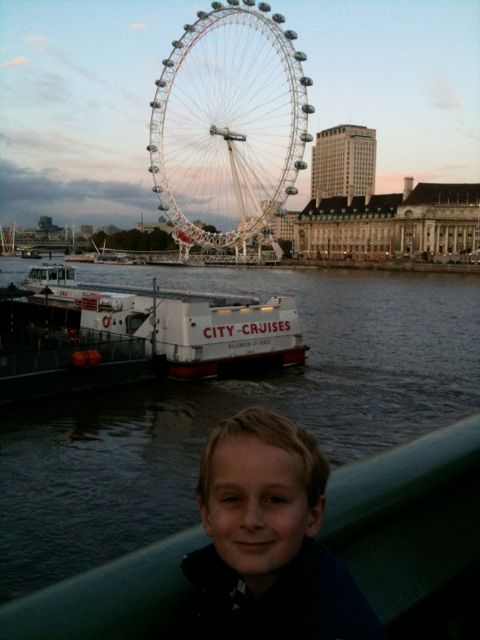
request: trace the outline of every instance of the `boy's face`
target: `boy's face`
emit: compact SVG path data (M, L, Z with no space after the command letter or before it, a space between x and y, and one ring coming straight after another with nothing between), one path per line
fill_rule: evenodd
M303 464L300 455L274 446L251 434L240 434L217 444L212 457L208 504L200 500L200 510L204 527L208 535L212 537L217 550L223 561L240 574L253 592L258 596L276 582L282 569L295 557L301 546L304 536L313 537L319 532L324 509L323 497L315 507L309 508L304 484Z

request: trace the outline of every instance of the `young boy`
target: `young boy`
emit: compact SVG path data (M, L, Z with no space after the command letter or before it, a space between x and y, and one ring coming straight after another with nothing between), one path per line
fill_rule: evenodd
M187 555L182 562L182 569L195 588L194 619L191 623L192 632L225 639L252 637L272 640L306 638L332 640L385 639L385 634L380 623L343 565L324 547L315 542L325 510L325 486L331 470L313 435L281 414L261 407L251 407L219 423L210 435L202 457L197 491L203 527L214 543Z

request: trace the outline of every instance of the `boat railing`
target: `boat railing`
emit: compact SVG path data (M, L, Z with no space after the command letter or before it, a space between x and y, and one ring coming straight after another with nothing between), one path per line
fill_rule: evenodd
M145 339L118 335L99 331L83 329L79 332L70 333L51 329L48 333L38 327L32 329L19 340L13 343L6 343L0 351L0 378L71 368L73 364L73 354L78 351L97 350L100 356L100 361L95 364L110 363L145 359Z

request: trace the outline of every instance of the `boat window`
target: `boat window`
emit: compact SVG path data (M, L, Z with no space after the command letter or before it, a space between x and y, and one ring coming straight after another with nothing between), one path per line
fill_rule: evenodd
M60 280L64 280L65 278L65 273L64 269L59 269L58 272L58 279Z
M66 274L67 280L73 280L74 278L74 270L72 269L67 269Z
M126 319L127 329L127 333L131 334L138 330L139 328L143 323L145 319L145 316L128 316Z
M43 269L39 271L40 276L39 280L40 279L44 280L47 279L47 271L44 269Z
M55 271L50 271L49 276L49 280L57 280L57 272Z

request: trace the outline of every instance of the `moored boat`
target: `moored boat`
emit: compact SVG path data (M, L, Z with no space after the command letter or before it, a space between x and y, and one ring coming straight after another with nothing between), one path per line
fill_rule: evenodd
M65 262L91 263L94 263L96 258L98 254L90 252L91 253L73 254L64 257Z
M35 294L31 297L38 303L66 304L78 311L78 326L79 330L98 332L99 339L108 340L110 336L128 336L145 339L146 355L152 358L161 373L173 378L186 379L213 377L240 369L247 372L256 370L259 363L276 366L287 366L305 363L308 348L303 341L301 323L296 308L295 299L291 296L274 296L263 302L252 296L234 296L227 294L162 290L154 283L152 288L107 287L94 283L75 286L75 268L61 265L44 265L37 269L33 267L23 286Z
M42 255L36 250L32 249L33 250L23 250L21 254L21 257L25 259L41 259Z

